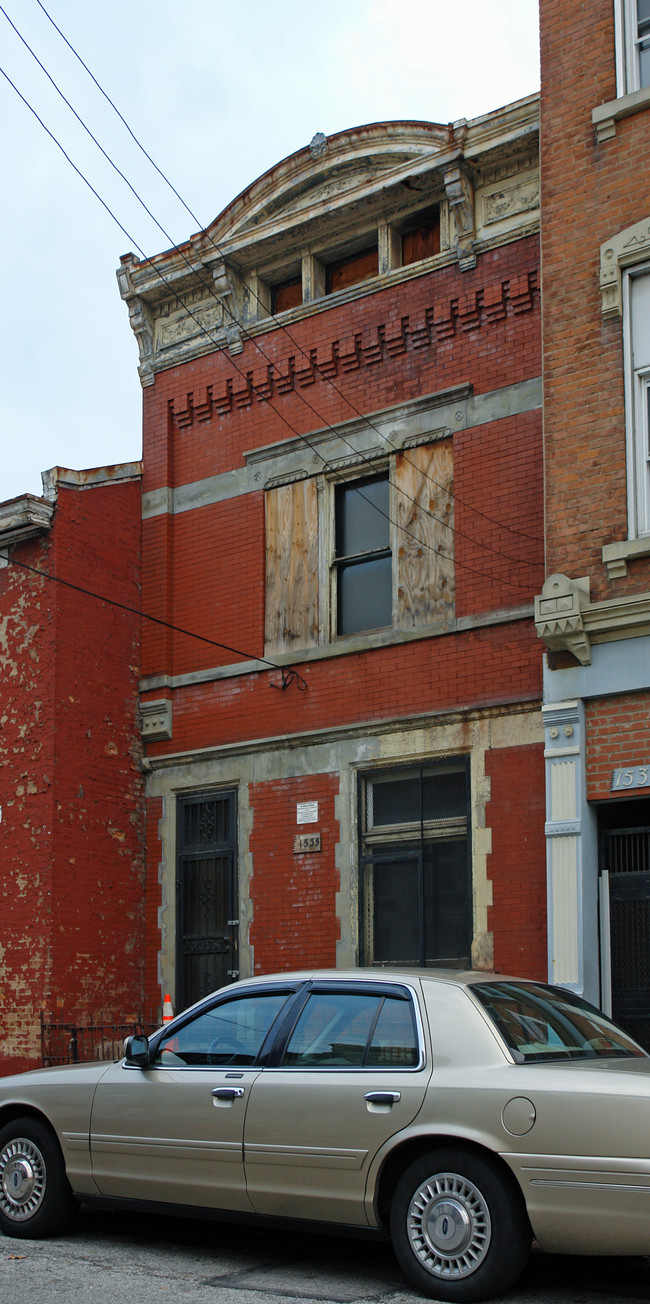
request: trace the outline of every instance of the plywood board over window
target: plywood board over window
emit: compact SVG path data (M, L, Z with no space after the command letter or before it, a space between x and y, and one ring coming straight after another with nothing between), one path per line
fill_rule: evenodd
M318 643L318 514L317 485L314 477L268 490L266 496L266 597L265 642L267 653L314 646Z
M451 438L439 442L419 446L397 455L395 463L395 518L397 530L397 605L395 627L404 630L453 619L455 598L454 567L453 453Z

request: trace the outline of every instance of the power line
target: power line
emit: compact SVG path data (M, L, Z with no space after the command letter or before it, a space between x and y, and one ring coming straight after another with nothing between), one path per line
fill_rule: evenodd
M148 263L179 305L196 324L201 332L218 349L216 340L163 274L153 259L147 255L78 166L73 161L63 146L1 66L0 72L21 100L30 111L53 142L60 150L72 168L100 202L106 211L126 237L140 253L144 261ZM307 445L323 464L324 468L340 482L349 483L311 442L307 436L297 430L281 410L269 400L269 406L293 434ZM421 547L446 560L452 560L446 553L430 544L402 526L375 504L369 504L406 536L414 540ZM454 557L454 565L491 582L494 580L494 576L481 571ZM376 468L374 462L362 454L332 427L327 427L352 448L359 460L364 461L374 472ZM528 588L522 583L513 582L502 576L502 581L510 587L528 593ZM231 357L228 362L242 378L247 379L246 374ZM515 559L491 549L506 562ZM452 527L442 523L452 534L457 532ZM421 506L408 495L404 494L415 506ZM354 490L364 498L362 490ZM257 345L260 352L265 356L261 348ZM479 548L485 546L478 543ZM534 564L521 562L518 564ZM188 262L191 270L195 271Z
M157 625L169 631L189 637L246 659L260 662L282 673L283 682L274 686L285 690L294 679L302 692L307 690L306 680L292 667L283 667L263 656L256 655L179 626L136 608L72 582L50 572L46 572L10 556L7 560L12 564L41 578L46 579L83 595L97 600L107 605Z
M71 43L51 17L41 0L36 0L40 8L71 52L79 62L120 120L139 149L203 233L229 269L245 284L241 271L233 261L224 253L205 228L200 220L139 140L124 117ZM175 251L180 252L186 264L190 266L180 247L160 224L135 189L98 142L34 54L34 57L71 110L105 157L124 181ZM431 477L427 472L420 471L424 478L469 511L510 534L539 544L540 538L497 521L486 513L466 502ZM314 368L318 374L366 425L375 432L395 452L394 446L383 433L351 400L330 377L324 376L316 364ZM435 517L426 509L421 509L453 533L515 565L523 565L532 568L535 564L524 559L514 558L460 531ZM249 334L228 307L215 293L211 286L198 277L200 283L241 329L245 337L254 345L269 364L273 365L255 338ZM310 356L292 334L286 324L281 323L273 313L268 313L269 318L286 336L305 359L311 361ZM310 404L303 394L298 396L327 429L333 429L328 423L323 421L322 415ZM248 286L249 291L258 304L266 308L256 292ZM30 52L34 53L13 23L10 23ZM404 452L405 461L411 462ZM0 10L7 15L0 5ZM196 276L196 269L191 269Z

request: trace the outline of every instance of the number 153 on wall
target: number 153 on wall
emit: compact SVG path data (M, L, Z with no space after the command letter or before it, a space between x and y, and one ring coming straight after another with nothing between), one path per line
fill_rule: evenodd
M612 774L611 790L630 789L644 787L650 787L650 762L645 765L637 766L630 766L614 770Z

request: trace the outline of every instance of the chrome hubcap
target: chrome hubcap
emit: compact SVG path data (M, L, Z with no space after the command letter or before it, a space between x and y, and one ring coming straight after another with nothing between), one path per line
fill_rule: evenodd
M478 1188L466 1178L452 1173L440 1173L428 1179L413 1196L408 1210L407 1229L412 1248L422 1265L434 1276L446 1279L460 1279L468 1276L478 1268L487 1254L491 1237L491 1223L488 1207Z
M44 1197L46 1182L46 1173L45 1162L39 1148L30 1139L18 1137L8 1143L0 1155L0 1208L6 1217L16 1222L24 1221L33 1216L40 1206Z

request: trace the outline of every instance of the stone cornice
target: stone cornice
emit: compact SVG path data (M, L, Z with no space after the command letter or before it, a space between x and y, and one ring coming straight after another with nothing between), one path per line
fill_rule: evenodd
M0 504L0 548L5 548L23 540L35 537L50 529L54 508L53 503L32 495L25 495Z
M247 337L276 324L270 314L271 286L298 274L303 276L303 304L281 317L283 324L451 262L466 270L475 265L477 254L538 229L539 183L537 163L538 97L533 96L478 119L445 125L426 123L381 123L315 139L310 147L281 162L248 188L207 229L176 248L142 261L127 253L116 274L140 351L140 374L143 385L154 384L156 372L219 349L239 354ZM374 241L384 250L377 277L330 296L309 281L309 259L323 269L327 262ZM441 208L441 253L402 269L399 234L403 223L433 204Z
M571 652L582 665L591 664L591 645L650 634L650 592L590 603L588 578L570 579L562 574L554 574L546 580L541 594L535 598L535 622L538 634L549 649L555 651L563 650Z

